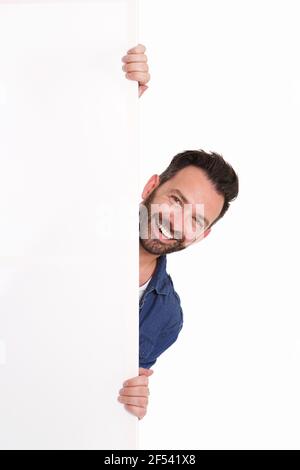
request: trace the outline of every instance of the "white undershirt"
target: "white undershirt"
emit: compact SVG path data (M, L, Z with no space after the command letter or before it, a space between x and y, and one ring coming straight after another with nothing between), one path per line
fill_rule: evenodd
M140 300L150 281L152 277L150 277L150 278L146 283L139 287L139 300Z

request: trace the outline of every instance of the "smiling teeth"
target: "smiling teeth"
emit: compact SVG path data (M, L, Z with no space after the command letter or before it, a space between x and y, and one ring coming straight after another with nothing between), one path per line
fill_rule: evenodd
M170 239L172 239L172 236L168 230L167 232L167 230L163 225L159 224L159 226L158 224L159 228L162 232L164 236Z

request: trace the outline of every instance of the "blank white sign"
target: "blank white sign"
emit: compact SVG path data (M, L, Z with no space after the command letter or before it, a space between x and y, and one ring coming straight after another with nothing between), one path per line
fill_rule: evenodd
M137 128L137 84L124 79L121 58L136 42L135 19L135 1L69 1L0 2L0 448L5 449L135 449L137 440L137 418L127 412L116 398L124 380L138 373L138 242L137 183L138 179Z

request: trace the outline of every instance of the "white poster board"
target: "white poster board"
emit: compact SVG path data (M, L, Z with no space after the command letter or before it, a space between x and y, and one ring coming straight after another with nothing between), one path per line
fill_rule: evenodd
M124 78L121 59L128 49L136 44L136 4L135 0L93 1L0 1L0 449L134 449L137 445L137 418L127 412L116 398L124 380L138 374L138 211L137 84Z

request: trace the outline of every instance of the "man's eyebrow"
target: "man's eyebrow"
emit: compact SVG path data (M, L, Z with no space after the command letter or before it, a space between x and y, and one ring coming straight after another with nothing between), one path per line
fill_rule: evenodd
M175 193L182 199L185 204L191 204L187 199L182 193L179 189L171 189L170 192ZM208 219L200 214L199 213L197 218L201 218L200 219L205 221L205 222L208 227L210 223L209 223Z

